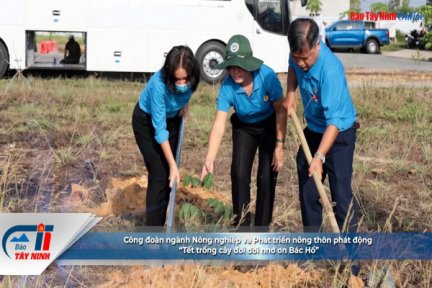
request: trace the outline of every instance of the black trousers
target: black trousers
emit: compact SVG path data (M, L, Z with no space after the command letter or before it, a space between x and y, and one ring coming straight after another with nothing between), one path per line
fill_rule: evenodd
M143 157L148 174L148 183L146 201L145 224L148 226L164 226L166 218L166 212L169 200L170 191L169 182L169 166L161 148L160 144L155 141L155 130L152 124L150 115L141 110L138 104L135 107L132 118L132 124L135 137L138 146ZM173 153L175 153L179 135L180 117L177 116L167 119L167 129L169 133L169 142Z
M358 222L357 210L353 196L351 184L353 169L353 160L356 138L356 128L351 128L339 133L333 145L326 156L326 160L323 166L323 182L328 173L332 201L337 203L334 210L338 225L341 231L345 220L348 216L348 229L351 233L356 231ZM305 232L316 232L320 231L322 220L322 207L317 189L314 182L313 177L308 177L308 163L302 148L300 147L297 154L297 169L299 181L301 212ZM307 142L313 155L317 150L321 141L323 134L317 133L305 128L304 131ZM352 205L351 211L348 209Z
M235 113L231 117L232 128L233 148L231 171L233 210L234 216L234 225L247 226L251 225L251 220L250 213L246 211L250 203L250 190L251 176L253 163L257 149L259 152L259 157L257 181L257 194L256 203L255 226L268 226L272 219L273 205L275 196L275 192L277 173L273 171L271 165L275 148L276 132L276 125L275 114L262 122L251 124L241 122Z

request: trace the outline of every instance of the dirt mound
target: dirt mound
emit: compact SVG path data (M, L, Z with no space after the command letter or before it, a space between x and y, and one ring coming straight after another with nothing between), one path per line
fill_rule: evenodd
M96 287L164 287L168 286L179 287L288 287L322 287L323 272L319 270L306 271L293 264L285 266L277 264L271 264L263 266L214 266L184 265L180 266L168 265L161 267L150 267L136 266L113 270L108 273L103 272L104 282ZM106 201L98 205L94 200L98 190L98 186L72 184L68 206L80 211L90 212L100 216L117 216L126 213L140 214L144 212L147 186L147 177L134 177L129 179L113 178L104 192ZM208 190L201 187L179 187L176 196L176 206L181 206L185 201L203 209L208 209L208 199L216 199L227 205L231 205L230 200L214 190Z
M169 266L146 269L142 267L135 267L127 271L112 273L108 281L97 287L164 287L168 286L179 287L282 287L286 288L293 287L319 287L320 280L321 276L319 271L313 271L307 272L300 269L297 265L291 264L286 267L274 264L271 264L260 268L252 267L245 272L237 271L234 267L214 266Z
M104 194L107 201L97 204L93 200L97 192L97 186L73 184L71 186L71 193L66 205L70 209L81 212L90 212L100 216L116 216L126 214L142 215L145 210L147 184L147 175L139 178L135 177L126 179L122 178L112 178ZM176 206L186 202L191 203L199 207L205 207L205 202L209 199L216 199L226 204L230 203L228 199L220 194L213 190L209 190L199 187L178 187L176 194Z
M112 178L110 187L105 192L107 201L101 204L99 208L93 213L97 214L100 213L119 215L124 213L143 214L145 210L146 193L147 185L147 177L138 178L134 177L129 179L124 179Z

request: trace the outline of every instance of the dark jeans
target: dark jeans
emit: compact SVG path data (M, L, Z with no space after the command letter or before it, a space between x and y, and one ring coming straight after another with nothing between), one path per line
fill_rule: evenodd
M231 171L233 211L235 216L233 225L249 226L251 224L250 213L246 211L250 203L250 185L253 162L258 148L259 154L257 185L256 211L255 218L255 226L268 226L272 219L273 206L275 195L275 190L277 175L272 169L271 164L275 147L276 133L275 118L275 114L262 122L251 124L244 123L239 120L236 114L232 114L231 119L232 127L233 149Z
M351 233L356 231L358 222L357 210L353 196L351 185L351 181L353 170L353 157L356 139L356 128L351 128L339 133L333 145L327 154L325 163L323 166L323 182L328 173L332 201L337 203L334 209L337 222L341 232L345 220L348 215L349 223L348 229ZM297 156L297 169L299 181L301 212L305 232L315 232L319 231L322 223L322 207L317 189L314 182L313 177L308 177L308 162L302 149L300 146ZM317 133L305 128L304 133L313 156L317 150L321 141L323 134ZM350 204L352 207L350 211Z
M148 226L164 226L166 218L166 212L169 200L170 191L169 182L169 166L161 148L160 144L155 141L155 130L151 122L151 116L140 109L138 103L135 107L132 118L132 125L136 141L143 156L148 175L148 183L146 201L145 224ZM167 129L169 132L169 142L173 153L175 153L179 134L180 117L176 117L167 119Z

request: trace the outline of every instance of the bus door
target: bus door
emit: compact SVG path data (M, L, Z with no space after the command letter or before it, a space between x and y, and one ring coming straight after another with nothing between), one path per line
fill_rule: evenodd
M66 1L52 0L25 0L24 13L24 20L26 56L26 68L50 69L73 70L85 70L86 65L85 61L86 49L86 34L89 11L85 0Z

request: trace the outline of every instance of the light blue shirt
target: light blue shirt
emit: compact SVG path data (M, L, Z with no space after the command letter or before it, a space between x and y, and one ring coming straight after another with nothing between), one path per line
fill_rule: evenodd
M190 99L192 94L191 89L183 93L171 93L163 81L162 71L157 71L150 79L150 80L141 93L138 101L140 109L150 115L152 120L152 124L155 129L155 140L160 144L168 140L169 136L166 120L168 118L172 118L187 104Z
M334 125L340 132L351 128L356 120L356 111L349 91L343 66L340 61L321 40L320 45L319 55L315 64L307 71L303 71L294 61L290 55L289 60L289 66L294 69L299 86L301 96L304 107L304 113L307 123L309 129L319 133L324 133L328 125Z
M239 119L245 123L256 123L265 120L275 112L272 103L281 99L283 91L281 84L276 74L271 68L264 64L257 70L252 72L253 84L253 89L252 94L248 96L241 85L234 82L231 76L226 77L222 84L218 95L217 104L217 110L227 112L233 107Z

